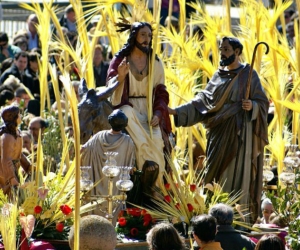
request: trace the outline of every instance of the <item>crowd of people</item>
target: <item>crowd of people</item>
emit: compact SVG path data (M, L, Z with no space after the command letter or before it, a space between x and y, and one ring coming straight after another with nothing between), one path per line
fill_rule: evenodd
M246 87L240 83L245 83L251 69L239 59L244 47L238 39L231 37L223 37L220 43L221 67L214 75L205 88L190 102L175 108L169 106L169 94L166 88L164 67L160 58L154 54L154 70L152 94L153 102L153 112L149 118L148 107L150 60L152 53L152 26L146 22L137 22L131 25L118 23L121 31L130 30L130 35L124 46L113 57L107 50L108 44L96 44L93 56L93 67L95 87L109 86L113 89L111 100L112 105L123 117L123 121L117 124L111 119L112 130L97 134L82 147L82 154L90 154L94 146L94 139L107 146L119 142L114 138L122 139L126 138L127 146L121 150L130 151L128 161L135 159L137 168L143 170L142 181L142 191L149 196L154 196L154 186L158 187L163 184L162 173L168 169L166 157L171 151L169 137L171 133L171 123L169 115L173 115L176 127L188 127L200 122L204 124L208 130L207 151L207 163L208 171L205 177L206 182L227 180L224 189L229 193L234 190L243 190L246 194L241 202L247 205L251 212L253 222L263 210L263 217L257 224L271 224L276 222L278 218L272 217L273 208L270 200L265 200L261 206L262 162L264 147L268 142L267 123L269 103L256 72L253 71L250 96L245 98ZM4 107L1 114L4 124L0 131L1 137L1 184L4 191L9 194L13 188L20 184L16 170L21 166L27 174L31 171L31 164L25 156L33 152L30 144L37 145L39 137L47 127L47 121L40 116L39 62L42 58L36 25L39 21L34 13L27 18L27 29L18 32L12 39L12 43L5 32L0 32L0 59L1 65L0 88L0 106ZM274 249L284 249L284 240L274 235L266 235L256 242L236 231L232 226L234 213L232 207L220 203L211 208L208 215L200 215L193 220L194 249L207 250L211 249L220 250L250 249L260 250L273 245L279 247ZM147 235L147 241L151 250L176 249L181 250L186 248L182 238L170 224L157 224ZM75 13L72 6L68 6L60 22L62 30L71 44L75 45L77 31ZM286 30L292 47L294 37L291 29L294 13L286 10ZM77 90L79 77L76 73L76 69L72 68L73 72L72 84ZM18 129L23 113L27 114L23 131ZM55 108L55 94L50 92L52 103ZM91 21L90 34L94 32L95 24ZM120 133L125 127L129 136ZM99 154L100 160L106 150ZM94 181L100 177L94 176ZM176 4L173 9L176 13ZM226 128L227 134L223 135Z
M194 241L192 247L190 240L183 237L170 222L163 221L158 223L152 227L146 236L146 241L150 250L186 250L190 249L199 250L286 250L284 240L275 234L269 233L264 235L259 239L247 236L234 229L232 224L233 220L234 212L232 207L223 203L219 203L211 207L208 214L199 215L193 218L191 226L190 236ZM82 222L80 228L80 242L89 247L97 243L97 250L118 249L116 240L117 236L109 222L101 216L90 215L82 218ZM104 242L102 237L96 237L100 229L107 226L107 230L104 230L106 237L105 239L109 239ZM69 238L70 247L73 249L74 235L74 228L72 228ZM95 222L91 221L92 216Z
M44 110L41 115L40 80L40 68L42 57L40 40L37 28L39 21L36 14L32 13L26 18L26 28L18 31L10 38L5 31L0 31L0 109L10 105L15 105L19 107L22 118L22 123L18 126L21 130L18 134L23 138L23 151L24 155L29 156L37 147L39 132L41 132L41 141L43 138L43 134L49 123L45 117ZM106 76L109 64L104 54L106 44L101 45L100 42L95 46L94 54L92 58L95 80L95 87L102 87L106 85ZM60 20L60 24L63 31L70 44L74 45L77 35L77 30L74 8L70 5L65 8L64 13ZM55 113L57 109L56 99L49 74L48 79L48 84L51 110L46 111ZM73 87L77 96L79 102L78 88L80 79L74 66L70 73ZM58 63L56 55L49 56L49 63L55 65ZM92 20L88 28L91 33L97 20ZM72 131L71 126L66 128L66 132ZM53 36L57 31L52 27ZM61 104L64 109L64 101L62 100ZM62 90L62 85L60 82L60 90ZM4 143L1 147L8 146ZM30 146L33 142L33 148Z

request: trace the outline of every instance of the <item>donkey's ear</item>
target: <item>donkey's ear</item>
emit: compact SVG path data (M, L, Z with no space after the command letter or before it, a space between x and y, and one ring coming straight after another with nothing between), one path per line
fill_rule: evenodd
M85 78L82 78L80 81L80 83L78 89L78 93L80 97L81 98L82 98L84 94L88 92L88 90Z

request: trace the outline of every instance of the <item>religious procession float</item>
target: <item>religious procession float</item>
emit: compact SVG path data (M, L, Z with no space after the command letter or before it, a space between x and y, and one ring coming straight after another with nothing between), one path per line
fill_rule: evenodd
M79 127L83 118L79 114L77 98L72 84L74 68L80 79L85 79L87 89L95 89L92 60L91 58L99 37L106 37L109 42L109 51L113 55L127 42L128 33L117 32L116 22L124 18L127 22L144 21L148 22L153 26L152 48L164 63L165 81L170 97L169 107L176 107L193 99L197 93L203 89L218 67L220 58L218 46L220 38L224 36L236 36L244 46L242 60L249 63L253 60L253 52L258 42L265 42L269 48L268 55L264 46L258 46L253 66L259 76L273 111L273 116L268 125L268 136L269 144L265 146L262 186L262 196L272 199L275 212L284 220L288 234L287 241L292 249L299 249L300 201L299 149L298 145L300 137L299 123L300 44L298 15L294 23L295 35L292 45L287 41L285 28L284 13L293 3L296 10L300 10L300 1L275 1L273 8L265 7L262 1L241 1L238 10L238 22L232 26L230 1L225 1L217 14L208 12L205 4L201 1L191 2L179 1L180 11L176 29L170 22L165 26L159 26L160 10L160 1L153 0L153 11L149 12L146 1L125 0L110 0L84 1L70 0L76 15L78 33L74 44L61 31L58 17L62 11L53 1L41 3L21 4L22 7L35 13L39 21L37 25L41 47L41 58L39 65L41 116L49 120L49 125L36 149L28 157L33 164L32 172L21 181L19 195L13 199L6 196L0 190L0 227L2 244L6 249L13 250L28 246L39 240L51 242L60 241L68 242L69 228L74 227L74 249L81 249L78 235L80 217L98 209L102 205L101 210L114 224L120 244L126 241L144 241L150 228L159 221L170 221L187 239L192 218L197 215L207 213L210 207L219 202L228 204L235 209L235 225L251 228L252 224L247 224L247 207L239 202L242 192L228 193L223 191L223 183L202 184L205 174L206 129L201 123L188 127L176 128L172 123L172 130L176 138L173 142L173 149L168 160L171 171L164 173L164 184L152 201L152 206L146 208L133 202L132 193L137 191L139 170L134 171L123 168L119 169L122 175L113 177L109 176L109 180L121 181L119 185L111 184L107 194L97 197L89 195L89 191L98 183L91 182L87 166L81 166L80 153L82 130L87 129ZM269 189L267 184L273 177L271 170L272 166L277 166L279 179L275 192ZM58 109L52 112L48 85L50 78ZM94 16L100 17L93 35L87 33L87 26ZM192 32L194 26L200 27L204 35L200 37ZM70 123L68 115L72 122L73 133L71 137L67 129ZM119 165L111 159L106 166L113 168ZM116 203L121 204L122 211L113 211ZM192 7L193 11L186 17L186 6ZM56 64L50 64L47 58L56 57ZM114 8L115 3L121 3L125 6L120 9ZM114 199L112 190L118 190L120 194ZM97 107L90 105L90 115L94 112ZM282 34L277 29L277 24L282 24ZM55 36L48 31L56 29ZM162 45L173 48L163 50ZM96 89L100 93L104 89ZM124 181L130 186L123 185Z

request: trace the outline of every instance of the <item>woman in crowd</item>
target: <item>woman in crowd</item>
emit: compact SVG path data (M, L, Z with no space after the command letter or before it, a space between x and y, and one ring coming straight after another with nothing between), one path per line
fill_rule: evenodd
M152 250L183 250L187 249L183 237L179 235L179 234L173 225L169 223L160 223L156 225L148 232L147 237L147 242L149 245L149 249Z
M255 248L255 250L285 250L285 247L283 241L277 236L273 234L266 234L268 235L264 235L258 242Z

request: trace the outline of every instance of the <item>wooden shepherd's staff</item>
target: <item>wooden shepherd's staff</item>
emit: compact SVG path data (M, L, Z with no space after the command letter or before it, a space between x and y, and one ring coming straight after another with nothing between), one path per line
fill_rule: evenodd
M266 50L265 54L268 54L269 50L269 47L267 43L265 42L258 42L255 46L253 53L252 60L249 73L247 82L246 86L246 90L245 99L246 100L249 98L250 90L251 81L254 64L254 62L255 60L257 47L261 44L264 44L266 46Z

